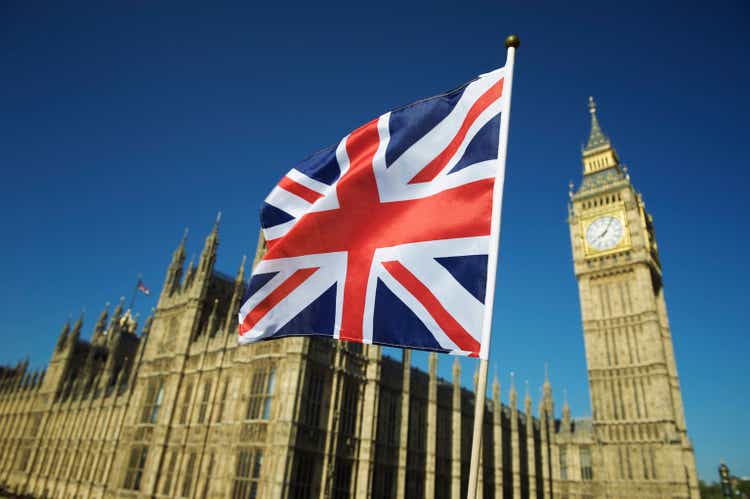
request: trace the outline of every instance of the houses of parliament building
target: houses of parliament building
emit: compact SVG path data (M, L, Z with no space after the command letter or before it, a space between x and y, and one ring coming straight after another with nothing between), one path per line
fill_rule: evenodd
M460 365L454 362L451 381L437 377L438 354L430 354L428 372L412 367L408 349L399 361L381 354L381 347L295 336L238 347L236 315L247 287L243 262L234 278L214 269L219 241L218 222L207 236L198 264L185 266L185 238L175 250L155 310L142 326L122 304L101 312L87 341L82 319L63 327L45 372L29 372L27 362L0 368L0 485L13 492L41 498L148 497L296 499L307 498L466 498L475 395L460 385ZM485 498L699 498L694 453L687 433L663 287L661 266L652 218L612 145L598 123L595 105L590 99L591 132L583 153L583 178L577 189L571 187L568 211L574 270L579 289L592 409L591 419L574 419L566 403L557 419L549 379L545 380L540 400L520 396L511 383L507 405L500 402L500 384L495 380L485 409L478 496ZM262 239L255 261L264 253Z

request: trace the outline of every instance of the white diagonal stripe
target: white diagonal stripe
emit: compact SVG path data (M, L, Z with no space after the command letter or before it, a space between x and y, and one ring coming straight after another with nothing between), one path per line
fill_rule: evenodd
M324 196L331 186L326 184L306 175L298 170L293 168L285 175L292 180Z
M285 235L296 223L299 219L293 219L293 220L267 228L263 228L264 238L269 241L276 239Z
M296 218L300 217L306 213L312 205L305 200L285 190L278 186L276 186L267 197L265 201L269 204L288 213Z

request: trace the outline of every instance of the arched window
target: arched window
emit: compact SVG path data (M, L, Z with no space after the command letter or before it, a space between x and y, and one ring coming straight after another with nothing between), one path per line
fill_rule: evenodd
M126 471L123 487L130 490L139 490L144 469L148 453L148 448L144 446L134 446L131 450Z
M591 451L589 447L581 447L579 455L580 460L581 472L581 480L592 480L593 478L592 462L591 455Z
M567 450L566 447L559 447L559 456L560 476L562 480L567 480L568 478Z
M147 384L146 395L142 409L141 418L141 423L150 424L154 424L157 422L159 410L163 400L163 393L164 391L163 380L159 379L153 379Z
M246 416L246 420L268 420L270 416L272 398L275 385L275 367L268 368L259 370L253 373Z
M201 401L199 408L198 419L198 423L204 423L208 407L210 395L211 387L211 381L205 381L203 388L203 391Z
M232 499L253 499L257 498L260 475L262 464L262 450L258 448L242 448L239 453L235 470L235 474L233 482Z
M189 383L186 388L183 397L183 404L181 413L180 418L180 424L184 424L187 422L190 406L192 394L192 390L193 386L192 383Z

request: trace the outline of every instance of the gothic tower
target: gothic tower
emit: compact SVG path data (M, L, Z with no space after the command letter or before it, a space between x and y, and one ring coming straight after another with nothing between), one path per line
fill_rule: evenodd
M576 192L570 191L569 220L575 274L578 281L597 455L593 456L595 480L604 482L608 493L620 496L699 497L693 450L687 435L681 395L664 295L661 266L652 217L646 210L642 196L635 189L612 144L599 125L594 102L590 97L591 129L589 139L583 150L583 181Z

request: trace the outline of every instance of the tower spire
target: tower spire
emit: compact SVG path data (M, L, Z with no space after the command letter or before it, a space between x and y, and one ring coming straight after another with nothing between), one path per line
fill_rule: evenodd
M68 335L70 331L70 318L68 318L65 323L59 337L57 345L57 349L60 350L65 344L67 340Z
M219 243L218 236L218 231L221 218L221 212L218 212L213 226L211 231L207 237L205 243L203 250L201 254L198 269L199 274L203 277L211 272L216 259L216 251Z
M591 116L591 126L589 138L586 146L584 150L586 151L598 148L602 146L607 146L611 145L609 138L604 134L599 123L598 118L596 113L597 109L593 96L590 96L588 105Z
M110 325L118 324L123 312L125 297L121 296L117 305L113 313L111 318Z
M172 263L174 264L179 261L184 261L185 255L185 251L186 243L189 232L189 228L187 226L184 230L183 236L180 242L173 255Z
M589 97L589 110L591 117L591 128L587 143L582 150L582 157L584 168L584 179L579 188L578 193L599 187L604 183L611 183L619 181L624 178L619 167L620 163L618 156L608 137L603 132L597 117L597 107L593 97ZM595 175L596 181L589 179L590 174L606 170L607 174ZM570 187L571 199L576 196Z
M110 302L106 302L105 306L100 315L95 326L94 331L93 339L95 340L105 331L107 323L109 312Z
M245 291L244 272L246 261L246 255L243 255L240 267L236 276L231 300L225 324L226 331L228 332L237 327L237 321L236 323L237 314L242 303L242 299Z
M241 264L239 268L238 273L236 277L236 281L240 282L244 281L244 275L247 256L243 253Z
M183 266L185 258L185 250L189 229L186 227L184 231L183 236L178 246L173 253L172 259L168 268L164 286L162 292L162 297L169 296L178 288L182 275Z
M532 401L529 388L529 384L528 380L525 380L525 391L524 404L525 410L527 414L531 415Z
M548 416L552 417L554 413L554 405L552 397L552 390L551 383L549 377L549 363L545 361L545 377L544 382L542 386L542 401L540 407L540 411L546 411Z
M82 329L85 312L82 311L78 319L74 325L72 331L67 339L68 343L73 345L77 342L80 337L80 334Z
M215 220L214 224L210 233L208 237L209 238L213 237L214 239L218 238L218 232L222 214L221 211L218 211Z
M189 262L187 268L183 282L183 289L189 288L191 285L196 272L195 261L195 254L193 253Z
M562 427L563 431L571 431L571 416L569 404L568 405L567 389L563 389L564 397L564 403L562 411L563 416L562 421Z

